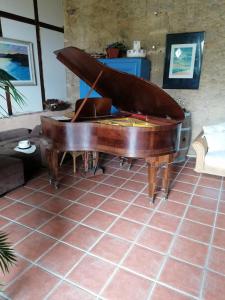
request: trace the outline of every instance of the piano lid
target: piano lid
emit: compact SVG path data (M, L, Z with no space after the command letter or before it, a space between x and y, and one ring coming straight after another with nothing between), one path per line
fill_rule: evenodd
M163 90L156 85L132 75L115 70L101 63L83 51L75 47L68 47L54 52L57 56L57 58L75 74L89 85L92 86L99 73L103 70L103 73L98 82L95 88L96 91L104 97L111 98L112 100L112 104L117 108L121 110L136 114L140 114L163 118L171 119L179 124L184 118L184 112L174 99Z

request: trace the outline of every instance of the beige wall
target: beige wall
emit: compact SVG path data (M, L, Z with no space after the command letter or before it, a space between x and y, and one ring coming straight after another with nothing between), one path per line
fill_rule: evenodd
M65 0L65 42L66 46L73 45L86 50L87 52L103 51L106 45L115 41L123 41L131 48L133 40L140 40L143 47L148 50L148 58L152 61L151 81L162 87L165 50L166 33L205 31L205 42L203 63L200 82L200 86L198 90L166 90L176 99L181 98L185 104L185 107L192 112L193 138L197 135L203 125L208 124L213 124L225 120L225 12L225 0L107 0L85 0L81 1L73 0ZM67 77L68 97L72 102L79 97L79 81L74 75L68 72ZM152 49L152 45L156 45L156 50ZM158 16L153 13L158 11Z

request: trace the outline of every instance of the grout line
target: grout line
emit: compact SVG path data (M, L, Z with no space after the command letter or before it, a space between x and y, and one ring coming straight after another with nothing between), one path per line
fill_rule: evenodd
M209 261L213 244L214 235L216 227L217 216L219 208L219 205L220 201L217 202L217 206L214 220L213 229L211 234L211 238L209 243L208 252L205 263L203 274L202 285L201 284L200 296L202 300L204 296L204 288L206 280L207 268L209 264ZM218 195L218 200L221 198L222 192L223 181L223 177L222 177L220 189L219 196Z
M186 206L186 208L181 219L181 221L178 226L174 234L168 250L157 276L156 277L153 287L147 299L150 300L156 287L156 284L159 283L161 284L160 279L160 277L162 273L167 262L171 255L171 251L175 243L175 241L179 233L184 220L184 216L186 215L188 208L188 204L191 203L192 198L194 194L194 192L197 187L198 181L200 180L201 176L200 174L194 190L193 191L192 195L189 200ZM177 176L181 173L187 162L187 160L183 167L180 171ZM181 292L185 293L187 292L183 291ZM190 295L193 297L193 295L189 294ZM177 178L173 179L176 180L176 179Z

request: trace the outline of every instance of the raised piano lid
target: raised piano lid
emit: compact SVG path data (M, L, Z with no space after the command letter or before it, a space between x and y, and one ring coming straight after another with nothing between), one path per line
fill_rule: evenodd
M184 112L174 99L163 90L156 85L132 75L115 70L104 65L83 51L75 47L68 47L54 52L57 56L57 58L75 74L89 85L92 86L99 73L103 70L103 73L98 82L95 88L96 91L104 97L111 98L114 106L120 110L136 114L141 114L159 118L166 118L168 123L169 119L174 123L182 122L184 118Z

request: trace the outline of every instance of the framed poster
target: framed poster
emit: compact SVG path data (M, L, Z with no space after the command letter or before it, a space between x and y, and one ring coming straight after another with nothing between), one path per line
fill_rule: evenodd
M0 38L0 69L4 70L9 80L15 85L36 85L36 80L34 66L33 52L32 43L28 42L11 39L5 38Z
M203 49L204 43L204 32L192 32L194 33L189 33L167 34L166 45L166 51L164 72L163 83L163 88L170 89L198 89L199 85L201 70Z

